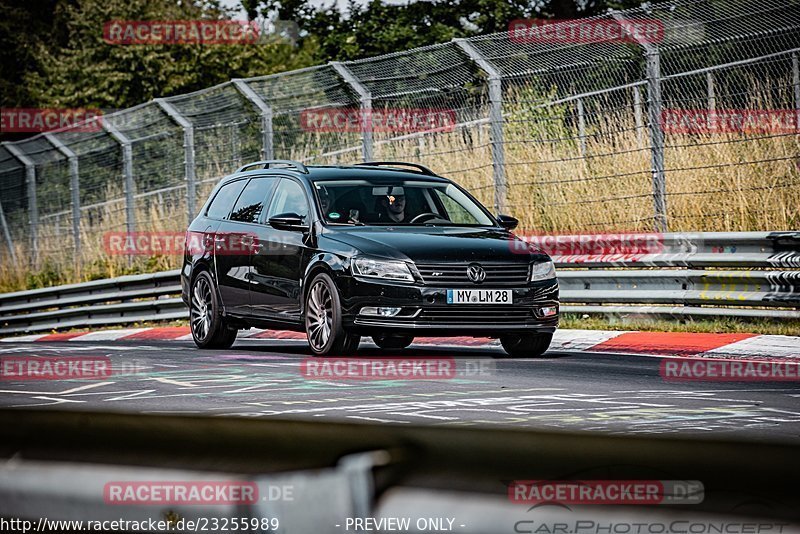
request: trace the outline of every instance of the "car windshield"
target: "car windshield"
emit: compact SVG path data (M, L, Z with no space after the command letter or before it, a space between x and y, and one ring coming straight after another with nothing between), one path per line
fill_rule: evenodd
M357 179L314 182L319 205L325 221L332 224L355 225L424 225L447 226L495 226L494 222L484 209L452 183L417 180L398 180L388 183Z

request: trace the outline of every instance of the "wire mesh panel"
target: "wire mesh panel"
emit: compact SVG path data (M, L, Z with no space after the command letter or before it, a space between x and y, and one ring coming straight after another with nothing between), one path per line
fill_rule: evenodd
M791 55L785 55L749 64L716 70L710 78L704 73L665 80L664 85L665 129L665 165L669 178L667 185L668 210L672 228L730 231L742 228L793 228L800 219L800 143L796 126L798 114L794 107Z
M447 43L348 63L348 67L361 84L369 91L372 101L372 115L368 125L372 129L375 159L391 161L418 161L443 173L475 192L478 197L491 203L491 172L486 172L491 166L488 136L482 120L487 116L486 86L480 71L455 43Z
M131 141L134 180L135 184L135 213L139 228L151 231L178 230L185 229L186 222L185 217L176 217L177 213L186 214L186 196L184 131L153 102L143 106L120 112L108 117L109 122ZM110 184L107 199L122 199L124 192L121 183L115 182ZM96 216L103 219L118 208L106 205L98 208ZM103 224L104 230L110 230L113 226L112 221Z
M76 155L79 169L78 194L80 208L79 225L81 249L77 252L80 262L90 262L104 256L102 232L107 231L125 231L125 223L124 182L122 177L121 146L95 122L89 127L75 129L54 134L57 139Z
M95 266L99 259L119 267L121 259L103 258L103 234L112 231L182 231L186 226L187 196L194 186L197 207L221 176L264 155L319 165L353 163L370 154L373 159L416 161L468 187L485 205L503 207L521 219L523 232L598 232L616 230L787 230L800 226L800 59L800 4L795 0L678 0L571 22L550 22L505 32L354 61L229 82L193 93L144 104L106 117L114 131L69 131L52 134L78 157L81 263ZM69 160L42 136L0 147L0 181L4 214L20 258L31 258L32 228L39 228L40 257L54 261L73 256ZM14 151L29 155L35 167L35 188L29 192L26 169ZM127 142L132 161L130 174L126 167ZM611 38L596 38L595 30L605 31Z
M248 79L247 83L260 98L272 107L275 157L299 160L311 164L336 164L342 162L351 162L360 158L358 150L361 134L341 122L336 122L342 114L346 117L349 110L359 109L359 101L347 83L329 66L320 66L282 74Z
M39 135L20 142L14 145L35 164L35 196L38 209L37 238L37 251L30 256L36 259L38 265L59 264L64 263L71 264L74 251L70 218L71 209L70 180L67 162L63 154L42 136Z
M0 190L3 213L14 249L17 262L26 258L25 254L28 250L30 237L29 228L29 214L25 183L25 168L10 152L6 147L0 145ZM0 270L12 269L17 266L12 264L13 260L8 250L8 245L3 234L2 239L0 257L3 261Z
M261 123L259 115L255 109L230 82L186 95L165 99L178 110L180 114L191 122L194 130L196 178L200 185L197 189L196 205L204 200L219 179L245 163L259 159L261 148Z

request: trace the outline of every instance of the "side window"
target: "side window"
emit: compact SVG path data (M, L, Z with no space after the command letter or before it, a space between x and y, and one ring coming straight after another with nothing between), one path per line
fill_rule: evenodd
M273 216L285 213L295 213L306 219L309 210L306 197L302 187L295 181L288 179L282 179L278 185L268 212L267 219Z
M274 184L273 180L269 178L255 178L250 180L239 197L230 216L230 220L234 221L256 223L264 208L264 205L267 200L267 196Z
M247 182L247 180L237 180L221 187L212 201L206 213L208 217L218 219L226 219L231 211L231 208Z
M452 222L458 224L479 224L479 221L462 206L443 191L436 189L437 196L445 208L447 217Z

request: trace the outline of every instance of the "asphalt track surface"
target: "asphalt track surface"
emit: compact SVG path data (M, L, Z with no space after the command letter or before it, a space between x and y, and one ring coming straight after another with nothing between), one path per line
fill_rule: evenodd
M0 357L108 357L113 370L111 376L90 379L28 380L0 380L0 406L4 407L249 417L454 426L509 427L600 432L616 434L653 434L727 438L800 443L800 384L788 382L701 382L679 383L665 381L658 372L662 358L605 353L554 351L538 359L503 360L501 347L413 346L405 351L385 353L363 340L357 358L411 357L454 358L456 375L444 378L404 380L351 380L307 378L302 369L311 356L304 341L240 340L229 351L200 351L191 341L91 343L2 343Z

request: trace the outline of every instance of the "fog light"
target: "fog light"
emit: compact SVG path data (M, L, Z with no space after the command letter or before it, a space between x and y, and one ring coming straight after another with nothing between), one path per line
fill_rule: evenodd
M360 311L360 315L372 316L385 317L392 317L397 315L401 311L401 307L363 307Z
M547 317L551 316L556 315L558 310L557 307L544 307L540 308L540 310L542 318L543 317Z

